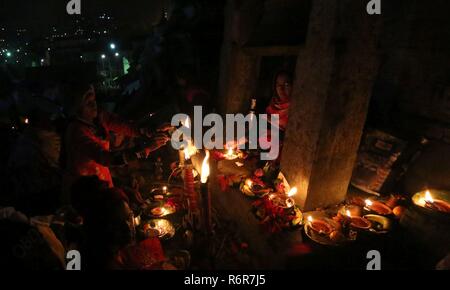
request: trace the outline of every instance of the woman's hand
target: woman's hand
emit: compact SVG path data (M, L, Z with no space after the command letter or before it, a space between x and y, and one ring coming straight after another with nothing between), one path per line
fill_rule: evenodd
M156 131L159 132L168 132L175 128L169 123L166 123L162 124L162 125L158 127Z
M153 137L150 145L144 149L145 153L145 157L147 158L151 152L155 151L165 145L170 139L165 133L160 133L153 136Z

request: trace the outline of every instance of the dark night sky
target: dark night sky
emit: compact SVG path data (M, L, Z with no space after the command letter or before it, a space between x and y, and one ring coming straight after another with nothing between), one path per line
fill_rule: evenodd
M37 36L48 31L52 25L57 26L73 20L71 16L66 13L66 6L69 0L0 0L0 24L12 29L22 27L30 29L33 34ZM162 8L171 0L81 0L82 11L82 15L89 16L96 16L106 12L113 15L121 23L136 26L149 26L155 23L161 14Z

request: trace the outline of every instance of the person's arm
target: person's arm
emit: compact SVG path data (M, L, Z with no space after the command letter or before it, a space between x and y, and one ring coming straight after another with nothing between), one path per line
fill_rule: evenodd
M87 158L91 159L100 164L104 166L117 165L122 165L126 164L131 161L138 159L141 155L145 155L145 153L138 154L135 149L131 149L123 150L115 152L110 152L109 150L105 150L101 139L96 136L87 128L79 128L74 133L75 137L73 142L77 145L72 149L78 151L82 154L86 155Z
M102 123L104 124L107 129L112 131L116 133L124 135L128 137L135 137L143 134L142 133L136 126L130 122L125 121L120 119L117 115L105 111L101 111L99 117Z
M83 127L78 127L74 129L72 142L71 146L71 150L75 150L80 154L85 155L89 159L93 160L98 163L107 166L110 164L110 152L104 148L103 143L104 141L99 138L92 133L89 128Z

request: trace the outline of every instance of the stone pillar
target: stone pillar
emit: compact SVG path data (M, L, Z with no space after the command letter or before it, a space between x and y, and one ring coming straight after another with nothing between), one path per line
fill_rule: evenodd
M258 21L258 16L262 13L263 1L255 0L248 0L242 1L228 0L225 9L225 25L224 38L221 51L221 57L219 87L219 113L228 113L247 112L250 99L255 90L258 74L259 56L246 54L242 48L243 45L247 40Z
M298 186L298 193L295 197L297 203L305 210L309 210L338 203L345 199L364 125L373 84L378 68L378 53L377 42L380 34L381 16L366 14L367 1L342 0L338 1L313 0L305 49L300 54L297 62L296 77L294 84L293 100L290 110L290 115L281 162L282 169L291 186Z

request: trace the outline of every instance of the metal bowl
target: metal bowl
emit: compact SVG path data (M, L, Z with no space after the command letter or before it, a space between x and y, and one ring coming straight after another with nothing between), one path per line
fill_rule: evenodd
M387 233L391 230L392 226L392 221L388 218L384 216L372 214L368 214L363 217L371 222L371 227L369 231L376 234L383 234Z

